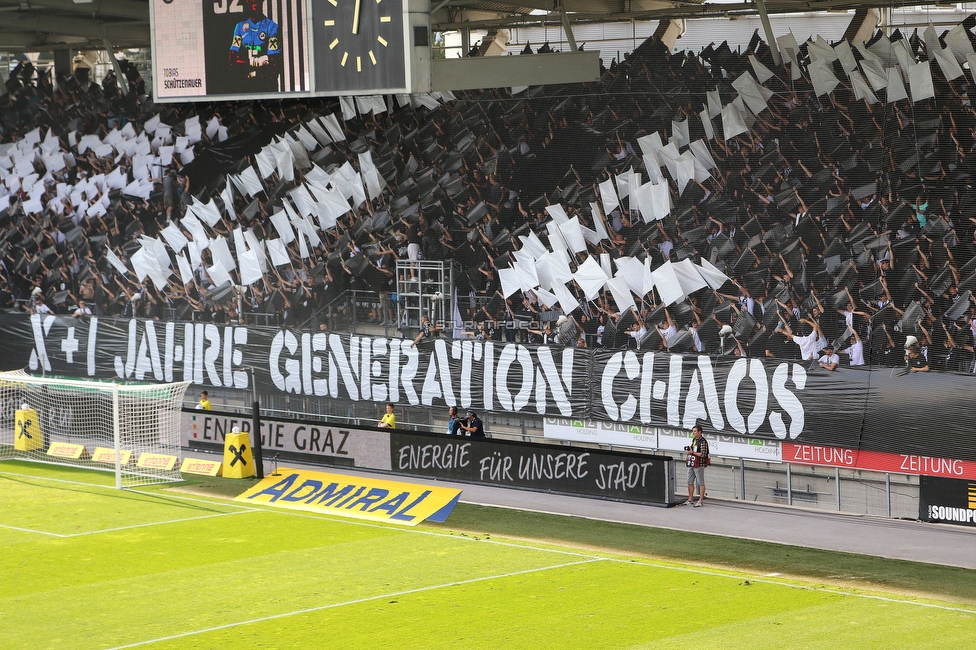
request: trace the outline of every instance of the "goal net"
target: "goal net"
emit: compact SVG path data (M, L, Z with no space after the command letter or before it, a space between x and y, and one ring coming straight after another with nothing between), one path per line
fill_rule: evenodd
M189 382L147 385L134 385L33 376L20 371L0 372L0 459L22 459L98 469L115 472L117 488L180 480L180 412L183 397Z

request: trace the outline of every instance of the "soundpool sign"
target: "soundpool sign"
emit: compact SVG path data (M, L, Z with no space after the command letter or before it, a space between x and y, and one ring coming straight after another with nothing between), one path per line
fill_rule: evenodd
M921 475L919 485L919 519L923 521L971 526L976 526L976 482Z

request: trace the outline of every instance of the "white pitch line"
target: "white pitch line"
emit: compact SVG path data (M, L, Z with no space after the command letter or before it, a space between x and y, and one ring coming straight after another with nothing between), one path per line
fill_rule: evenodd
M578 561L476 578L423 587L373 596L342 602L301 609L212 627L133 643L114 647L109 650L120 650L179 639L241 626L285 618L310 613L364 603L387 598L400 597L408 595L452 587L558 569L601 561L603 559L588 559Z
M131 525L72 534L59 535L59 537L71 538L126 530L170 524L187 522L196 520L235 515L256 511L255 509L241 511L220 513L170 520Z
M875 595L854 593L820 587L812 586L795 585L796 588L845 596L875 600L897 604L910 605L928 608L976 615L976 610L922 602L910 601ZM762 580L756 580L753 582L767 582ZM777 584L771 581L770 584Z
M338 523L416 534L486 543L522 549L548 552L586 558L591 562L603 560L629 564L638 564L649 567L667 570L678 571L731 579L747 579L754 582L778 586L888 602L970 614L976 614L976 610L893 598L868 594L861 594L820 587L781 582L744 575L729 574L701 569L660 565L640 558L629 560L610 558L589 554L501 541L464 536L363 522L322 513L321 515L299 512L271 507L259 507L259 503L251 507L230 503L224 504L222 500L190 497L167 493L168 498L243 508L247 508L246 512L264 512L305 518L322 519ZM87 483L0 471L0 475L27 477L72 484L115 489L109 486L103 486ZM13 528L16 530L61 537L67 536L54 533ZM156 496L155 494L136 490L129 491L148 496Z
M35 479L40 480L110 490L119 494L139 494L144 496L169 498L212 505L218 505L246 510L254 510L251 506L229 502L216 498L197 498L168 493L164 494L144 491L139 489L127 488L120 490L113 485L106 485L77 481L10 472L0 471L0 476L4 475ZM158 485L165 486L162 482Z
M61 538L67 537L67 535L38 530L31 529L12 526L0 524L0 528L8 529L22 532L38 534L42 535L46 535L54 537Z
M429 531L418 530L401 526L379 524L344 518L339 515L299 512L262 504L244 505L215 498L193 497L170 493L160 494L129 488L126 492L153 497L161 497L211 505L238 508L240 513L259 512L323 520L363 527L376 528L395 532L408 533L453 539L488 543L496 545L599 560L606 558L588 553L583 553L551 548L540 547L516 543ZM114 486L104 485L17 473L0 471L0 475L7 475L77 485L116 490ZM90 533L82 533L66 536L71 537ZM58 535L53 532L43 534ZM156 524L144 524L140 526Z
M650 567L734 579L747 579L753 582L855 597L872 599L895 603L955 611L971 614L976 614L974 610L866 594L861 594L807 585L794 584L753 577L749 574L739 575L686 567L665 566L646 561L642 558L636 558L636 562L630 560L610 558L589 553L570 551L476 537L428 531L343 518L329 513L314 513L289 510L262 504L254 504L250 512L264 512L303 518L322 519L343 524L452 539L486 543L508 547L588 558L592 561L605 560L629 564L637 563ZM170 495L176 498L190 499L188 497ZM194 500L208 502L201 499Z
M340 515L324 512L320 514L297 512L292 510L270 506L263 508L257 507L263 504L255 504L254 511L330 521L345 524L391 531L438 537L462 541L479 542L503 546L586 558L594 560L602 560L607 558L589 553L576 552L553 548L541 547L511 542L505 542L477 537L474 533L470 536L421 530L391 524L387 525L366 522L359 520L344 518Z
M248 505L233 503L226 503L222 500L215 498L210 499L190 497L177 494L166 493L165 497L215 505L223 505L244 509L248 512L258 512L321 520L363 527L374 528L395 532L408 533L461 540L483 542L497 545L593 559L607 559L597 555L551 548L540 547L523 544L471 537L431 531L418 530L413 528L390 524L371 523L360 520L345 518L340 515L325 512L317 513L280 508L264 503L255 503ZM132 492L153 496L157 496L153 493L130 490Z
M223 506L250 511L261 510L250 505L244 505L231 501L214 497L192 497L171 493L161 493L147 492L142 490L130 489L125 491L128 492L153 497L162 497L168 499L174 499L217 506Z
M752 583L758 583L790 588L879 601L930 608L976 615L976 610L958 607L895 598L816 586L777 581L754 577L750 574L733 574L690 567L669 566L638 558L631 559L607 558L609 562L623 563L631 566L638 565L665 570L677 571L722 578L741 580L747 580Z
M626 559L609 558L592 554L554 549L523 544L449 534L373 524L361 521L343 519L339 517L318 516L311 513L304 513L270 507L266 509L255 507L256 511L317 519L326 519L339 523L390 530L409 533L486 543L528 550L541 551L587 558L591 561L605 560L625 564L639 564L644 566L666 570L680 571L730 579L747 580L776 586L828 593L845 596L870 599L893 603L939 609L976 615L976 610L866 594L862 594L808 585L795 584L753 577L749 574L739 575L686 567L667 566L650 562L642 558Z
M103 485L94 483L79 481L75 481L35 475L14 472L0 471L0 475L13 476L24 479L32 479L83 486L115 490L115 485Z
M189 497L174 494L149 492L134 488L127 488L119 489L113 485L85 482L12 472L0 471L0 476L13 476L21 478L60 483L89 487L112 491L118 494L138 494L153 497L173 498L188 501L204 503L212 505L225 505L229 507L246 509L252 507L233 503L226 503L222 500L217 498L205 499ZM157 485L165 487L167 483L158 483Z
M129 493L152 497L174 498L182 500L203 503L213 506L225 506L235 508L234 512L227 512L170 520L131 525L72 534L63 534L17 527L0 524L1 528L45 535L60 538L70 538L166 524L179 523L202 519L255 512L260 510L249 506L232 503L225 504L218 500L206 500L167 494L159 494L132 489L119 491L113 486L77 481L10 472L0 471L0 475L13 476L51 482L112 490L123 494Z
M119 494L129 493L150 496L160 496L158 494L137 489L124 487L120 489L113 484L102 484L80 481L76 481L36 475L12 472L0 471L0 476L12 476L25 479L30 479L95 488L112 491ZM158 483L154 485L166 486L166 483ZM214 503L212 500L207 503Z

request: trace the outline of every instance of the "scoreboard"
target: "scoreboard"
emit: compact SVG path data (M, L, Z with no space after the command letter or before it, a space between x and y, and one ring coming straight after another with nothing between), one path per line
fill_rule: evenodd
M159 101L271 98L286 95L342 95L429 92L430 88L429 0L150 0L154 83L154 97Z

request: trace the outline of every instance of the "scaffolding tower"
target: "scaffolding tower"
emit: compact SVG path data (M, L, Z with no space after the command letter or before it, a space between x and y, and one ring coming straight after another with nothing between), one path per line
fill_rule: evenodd
M397 320L401 331L407 330L414 335L419 331L421 315L427 314L433 326L440 325L449 337L453 331L454 268L452 262L397 260L396 266L397 306Z

